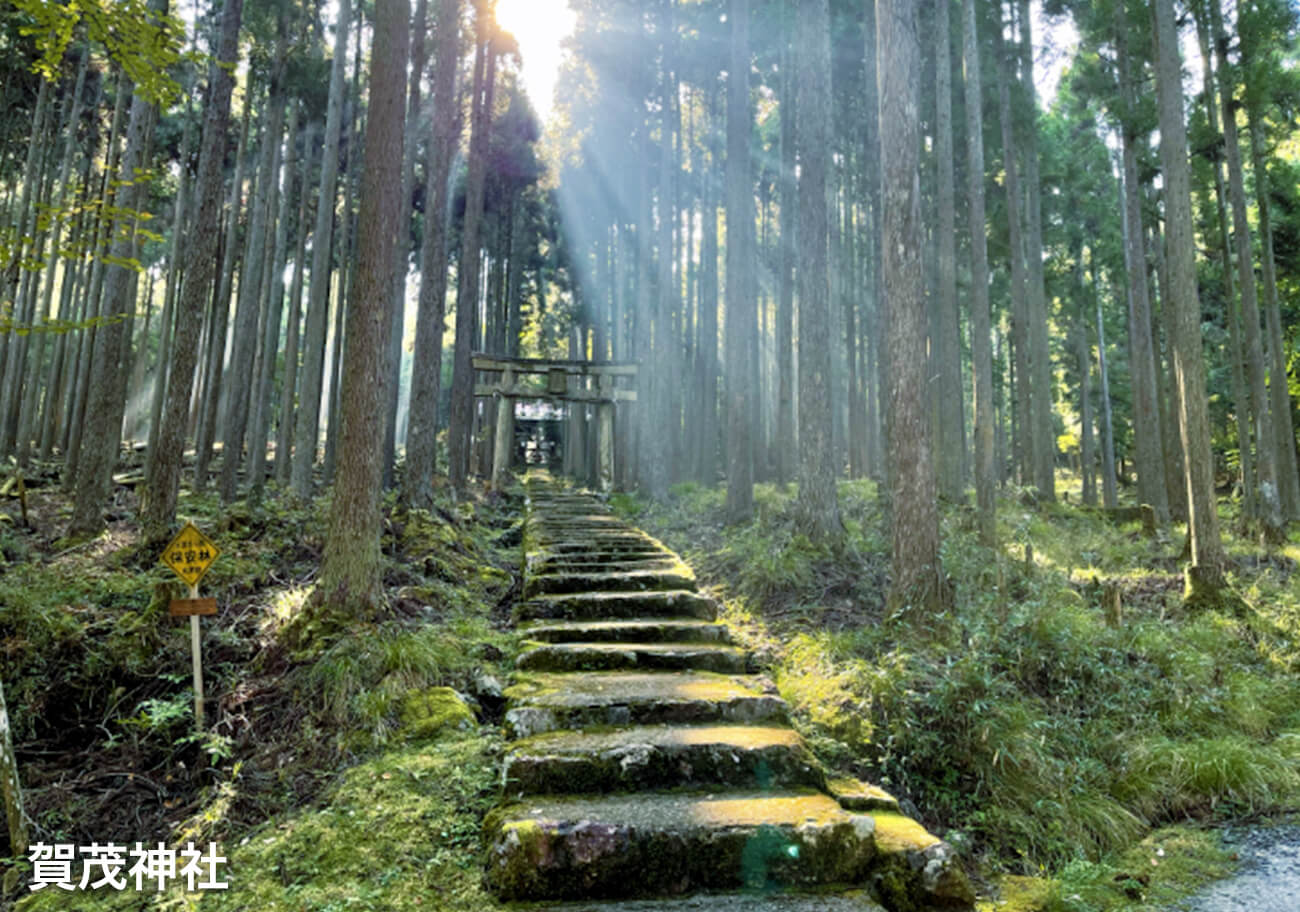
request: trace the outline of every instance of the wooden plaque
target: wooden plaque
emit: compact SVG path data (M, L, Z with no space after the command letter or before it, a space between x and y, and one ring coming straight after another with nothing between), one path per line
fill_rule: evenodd
M216 598L182 599L171 600L169 604L169 612L171 616L214 615L218 612Z

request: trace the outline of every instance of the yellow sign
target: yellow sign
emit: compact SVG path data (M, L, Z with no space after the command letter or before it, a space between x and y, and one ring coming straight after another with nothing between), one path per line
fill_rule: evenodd
M169 567L190 587L196 587L201 579L220 553L220 549L197 528L191 523L187 523L165 549L161 561Z

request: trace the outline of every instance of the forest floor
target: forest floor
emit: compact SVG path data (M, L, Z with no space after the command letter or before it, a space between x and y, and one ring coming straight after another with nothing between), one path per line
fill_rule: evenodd
M935 618L887 617L888 542L885 512L871 482L849 482L839 490L847 535L836 548L813 545L796 530L791 491L759 485L756 522L723 528L721 491L683 484L660 506L616 495L614 507L683 555L719 599L742 644L758 652L815 751L828 766L884 785L934 831L956 845L989 894L988 909L1094 912L1164 906L1233 868L1232 849L1219 846L1218 829L1266 819L1300 807L1300 543L1264 550L1239 537L1229 540L1233 583L1251 606L1242 616L1184 612L1177 558L1180 529L1163 540L1143 538L1138 523L1113 524L1103 513L1065 505L1023 506L1012 490L999 506L1003 550L995 559L976 545L973 515L957 507L944 512L944 563L957 591L954 608ZM28 890L30 863L10 863L0 909L42 910L245 909L485 910L499 907L482 890L479 827L498 792L500 693L516 651L508 614L518 590L520 494L477 494L456 504L442 494L434 511L407 513L389 505L383 540L389 605L384 618L295 653L280 638L312 587L322 550L329 501L303 506L269 492L261 504L221 507L214 496L184 496L181 510L224 549L201 587L222 606L219 616L202 619L210 730L193 734L188 624L166 614L181 585L136 540L133 490L117 486L106 534L71 548L61 537L70 508L49 477L35 476L28 496L32 528L22 528L17 501L0 501L0 660L34 838L49 843L216 843L228 858L226 892ZM1118 586L1123 610L1108 616L1101 603L1104 584ZM444 687L465 696L470 715Z

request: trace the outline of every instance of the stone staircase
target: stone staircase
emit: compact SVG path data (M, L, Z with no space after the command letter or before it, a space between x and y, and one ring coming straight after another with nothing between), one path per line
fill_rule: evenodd
M604 900L657 899L617 903L618 909L796 912L870 910L972 909L972 893L948 846L902 815L891 796L853 781L830 781L788 721L787 705L716 620L716 603L698 592L692 570L656 540L620 521L596 498L532 478L525 532L525 584L516 619L526 647L507 695L506 726L511 739L503 767L504 800L487 819L488 885L502 901L550 901L547 909L604 910Z

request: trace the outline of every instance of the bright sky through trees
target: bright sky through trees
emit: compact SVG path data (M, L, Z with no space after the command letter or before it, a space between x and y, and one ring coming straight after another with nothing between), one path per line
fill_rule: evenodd
M501 27L515 36L519 44L523 60L521 77L526 91L543 125L549 119L557 74L563 54L562 43L573 31L576 19L566 0L497 0L496 18Z

